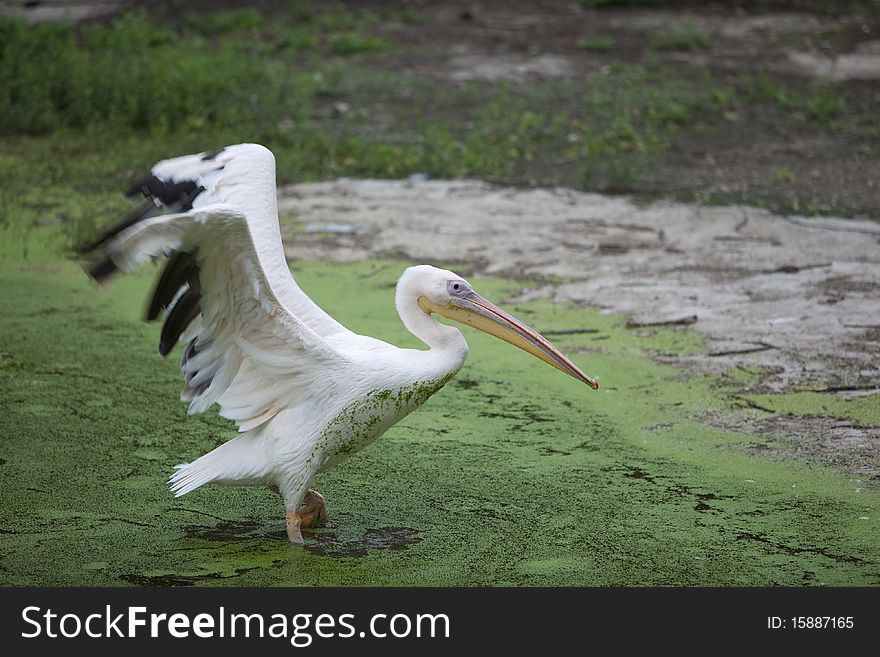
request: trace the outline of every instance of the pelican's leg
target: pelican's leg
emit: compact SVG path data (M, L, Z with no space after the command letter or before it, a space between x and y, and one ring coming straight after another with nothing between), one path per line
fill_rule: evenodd
M304 545L304 540L301 531L301 519L298 513L294 511L288 511L286 514L286 527L288 536L291 543L295 545Z
M313 490L308 490L302 499L302 503L296 511L287 510L285 519L288 538L293 545L303 545L304 541L301 530L305 528L322 525L327 520L327 509L324 497ZM285 498L288 504L288 510L292 506L296 507L295 498Z
M303 500L303 505L297 510L301 521L301 527L305 528L316 526L321 526L327 521L327 507L325 499L321 494L314 490L310 489L306 494Z

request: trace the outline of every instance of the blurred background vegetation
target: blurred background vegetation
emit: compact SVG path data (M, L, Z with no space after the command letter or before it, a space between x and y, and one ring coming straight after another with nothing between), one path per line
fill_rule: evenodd
M26 232L36 225L58 224L61 244L78 240L126 205L115 192L158 159L244 141L262 142L277 153L280 184L339 177L474 176L516 185L564 185L585 190L714 203L745 202L787 212L879 217L876 190L880 94L876 79L843 80L831 75L803 75L779 65L793 51L834 59L874 40L880 25L880 1L757 0L715 4L653 0L586 0L554 3L310 2L303 0L210 3L169 1L120 3L115 11L78 22L28 22L24 3L7 3L0 17L0 222L9 229ZM737 35L728 27L763 20L772 28ZM529 62L550 62L563 72L531 72ZM787 30L786 15L805 19ZM487 61L496 65L486 76L478 73Z

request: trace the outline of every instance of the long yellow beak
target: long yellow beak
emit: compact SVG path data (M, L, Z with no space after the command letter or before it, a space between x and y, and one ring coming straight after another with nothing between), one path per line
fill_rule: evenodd
M583 372L566 356L544 337L524 323L499 308L470 289L465 296L451 298L447 305L440 305L421 295L418 302L423 311L430 314L435 312L444 317L470 326L501 339L523 350L597 390L599 386L597 381Z

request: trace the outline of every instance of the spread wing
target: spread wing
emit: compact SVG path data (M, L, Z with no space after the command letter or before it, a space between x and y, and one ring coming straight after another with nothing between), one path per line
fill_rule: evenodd
M347 369L347 359L327 342L351 333L310 300L294 282L284 258L276 207L274 157L262 146L248 144L159 162L130 192L143 194L145 199L116 226L86 248L102 250L103 258L89 270L92 276L103 282L117 270L129 271L148 260L168 256L147 310L148 320L165 313L159 346L160 354L167 355L178 340L185 342L181 365L186 385L180 399L190 402L189 413L203 412L217 401L221 415L237 422L242 432L257 427L295 403L310 386L326 387L328 375ZM162 207L173 210L172 214L151 216Z

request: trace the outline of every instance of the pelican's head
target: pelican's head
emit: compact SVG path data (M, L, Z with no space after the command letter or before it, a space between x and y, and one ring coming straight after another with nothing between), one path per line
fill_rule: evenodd
M398 283L398 294L416 298L419 307L427 316L436 313L444 317L467 325L492 335L520 348L597 390L598 382L583 372L567 357L545 338L524 323L499 308L478 294L466 280L453 272L426 265L420 265L406 270Z

